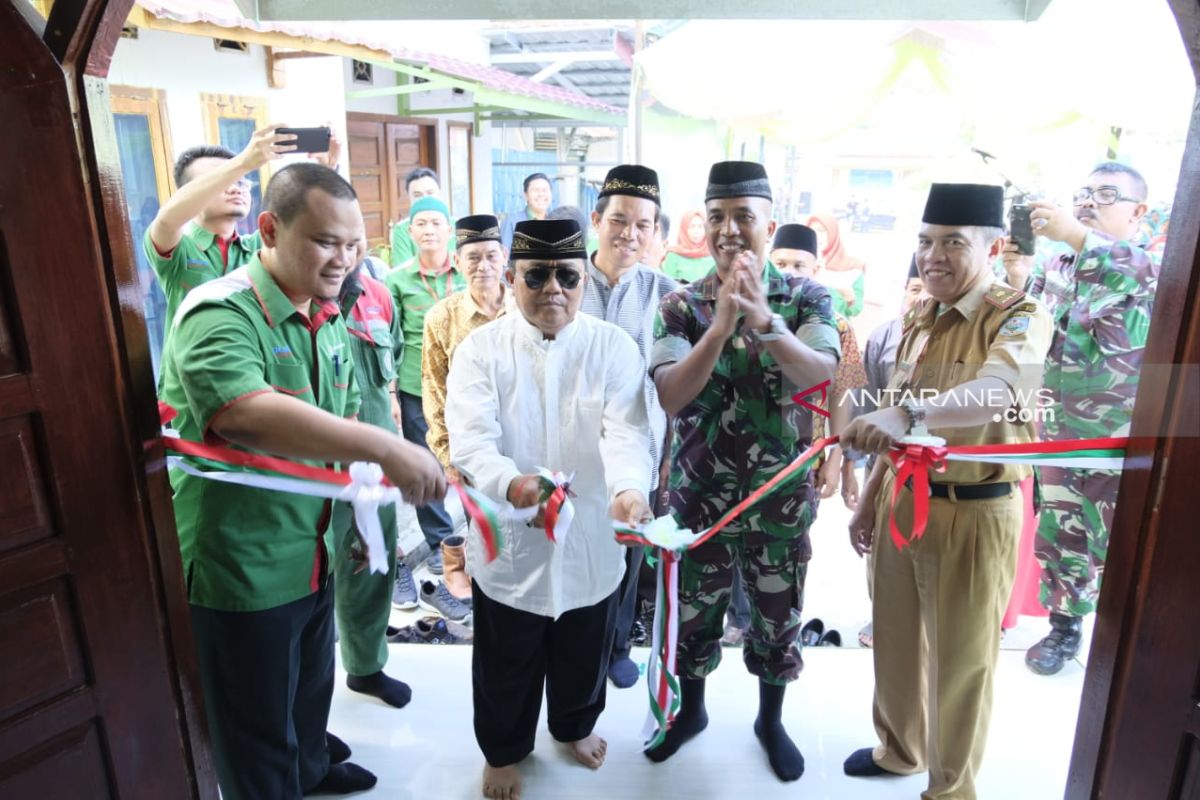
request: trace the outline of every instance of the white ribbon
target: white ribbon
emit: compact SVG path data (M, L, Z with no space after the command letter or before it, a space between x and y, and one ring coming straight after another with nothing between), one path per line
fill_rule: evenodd
M366 545L370 572L386 574L388 567L388 556L378 511L381 505L400 503L402 499L399 489L382 485L383 472L379 465L366 462L354 462L349 469L351 483L345 487L314 481L244 472L229 472L201 469L178 456L170 456L167 460L169 467L176 468L192 476L232 484L349 502L353 505L356 525Z

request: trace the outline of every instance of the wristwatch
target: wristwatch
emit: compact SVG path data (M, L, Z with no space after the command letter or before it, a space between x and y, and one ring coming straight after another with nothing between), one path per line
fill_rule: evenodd
M918 403L913 398L909 397L902 400L898 405L905 413L908 418L908 424L906 433L916 436L925 436L930 435L925 425L926 415L926 410L924 406Z
M781 315L777 314L772 314L769 326L768 331L764 333L753 331L754 336L758 341L765 342L777 341L790 333L785 321Z

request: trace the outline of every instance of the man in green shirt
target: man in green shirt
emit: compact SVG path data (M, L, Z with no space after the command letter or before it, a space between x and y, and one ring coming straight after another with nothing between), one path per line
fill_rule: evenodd
M294 164L279 171L268 186L258 223L264 245L250 263L192 292L179 309L166 354L162 399L179 413L172 426L185 441L225 443L236 449L278 456L309 464L376 462L409 502L418 505L443 497L447 484L432 456L382 429L352 420L361 405L348 333L335 300L361 246L362 219L352 186L330 169L314 164ZM331 588L323 539L330 525L329 500L208 480L175 468L172 473L176 519L209 727L222 795L228 800L275 798L297 799L307 792L343 793L370 788L376 777L353 763L332 764L325 731L332 694L334 666Z
M417 255L419 249L411 233L412 213L410 207L410 216L394 224L391 233L390 263L393 267L403 264ZM423 197L430 196L441 199L440 181L436 172L426 167L417 167L408 173L405 179L406 191L411 202L415 202ZM452 237L449 241L449 247L452 253L456 245Z
M146 232L143 243L145 253L157 276L167 301L167 320L170 325L181 302L190 290L245 265L262 245L259 233L239 237L236 227L250 212L250 184L244 176L294 149L294 136L275 134L276 124L255 132L244 150L237 154L222 146L204 145L187 149L176 161L174 175L177 191L159 210Z
M377 697L395 708L405 707L411 698L410 686L383 673L388 657L386 633L398 567L396 559L397 522L394 505L379 508L388 566L386 575L364 569L366 559L351 503L339 502L334 505L331 548L334 554L335 602L340 648L348 689ZM362 400L357 419L399 436L392 412L393 385L403 353L403 341L391 294L380 280L386 272L386 264L368 257L362 260L343 283L339 299L340 310L349 332L349 352L357 384Z
M438 301L466 288L466 281L455 265L448 246L452 233L449 210L439 198L427 196L416 201L411 208L412 232L419 249L418 254L389 273L384 280L393 297L404 341L405 356L400 366L397 384L397 396L401 410L402 434L407 441L426 449L428 428L423 410L421 366L425 315ZM453 533L452 521L441 503L432 503L417 510L418 523L432 552L425 564L436 576L443 573L441 542Z

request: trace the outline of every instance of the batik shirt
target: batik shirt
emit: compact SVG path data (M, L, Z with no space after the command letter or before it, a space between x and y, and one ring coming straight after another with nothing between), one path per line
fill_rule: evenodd
M1096 232L1089 232L1082 255L1064 254L1047 263L1043 279L1033 286L1052 315L1053 336L1045 370L1045 386L1050 392L1051 404L1042 418L1043 438L1054 440L1128 435L1157 286L1159 264L1143 249L1124 241L1114 241Z
M810 411L790 398L807 387L792 386L765 345L741 329L726 341L706 386L674 418L669 487L672 513L680 524L697 531L710 527L731 507L766 482L798 456L806 446ZM764 289L772 312L780 315L800 341L814 350L840 357L839 337L828 290L814 281L782 274L768 261L764 273ZM681 361L711 326L716 312L719 279L717 271L665 297L660 307L650 365L652 375L658 367ZM726 528L714 541L758 543L801 537L803 559L809 554L807 527L812 514L807 491L783 491L769 496L743 514L735 524Z

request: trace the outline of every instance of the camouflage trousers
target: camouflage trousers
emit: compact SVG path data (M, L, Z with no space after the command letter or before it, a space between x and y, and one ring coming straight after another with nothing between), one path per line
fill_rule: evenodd
M1038 471L1041 504L1035 554L1042 568L1040 603L1051 612L1074 617L1087 615L1095 610L1104 568L1120 478L1120 471L1069 469L1042 466Z
M679 581L680 622L677 655L679 672L682 677L703 678L718 667L722 655L721 640L726 612L730 602L734 569L739 570L750 605L751 623L744 640L743 655L748 671L770 683L784 684L795 679L803 667L799 637L800 619L807 565L802 559L802 544L798 538L759 545L713 541L687 552L681 559Z

